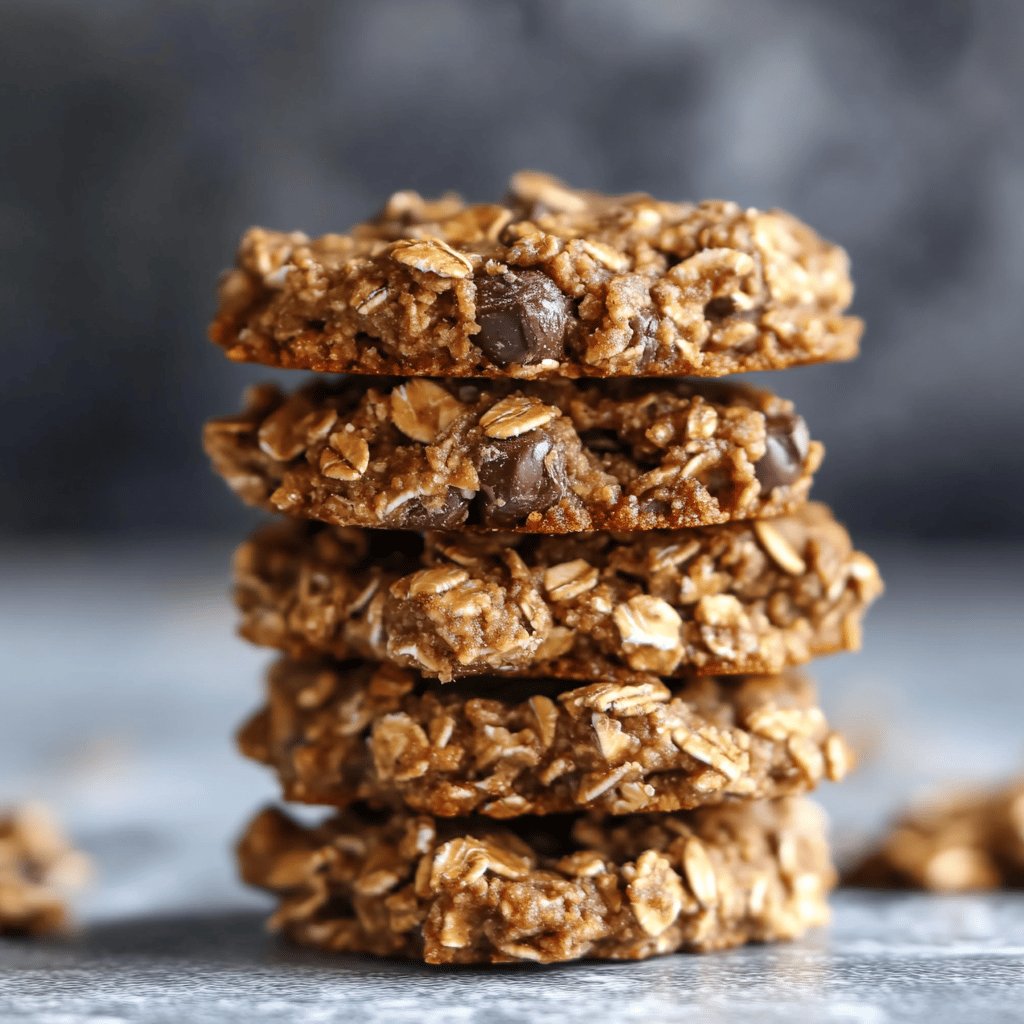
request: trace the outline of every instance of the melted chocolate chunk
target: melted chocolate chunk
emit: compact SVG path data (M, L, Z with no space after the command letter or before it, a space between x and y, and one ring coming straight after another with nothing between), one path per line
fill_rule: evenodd
M397 509L400 528L412 530L431 529L447 529L460 525L465 521L469 502L457 489L449 488L443 503L435 500L414 498Z
M801 416L791 414L769 418L765 455L755 464L755 474L763 489L768 492L776 487L793 483L801 474L803 463L808 453L810 440L807 425Z
M480 495L482 520L485 525L499 527L518 525L532 512L545 510L562 498L567 486L562 456L549 435L541 429L508 439L489 441L481 447L478 459L478 471L481 487Z
M481 330L471 339L493 363L504 366L511 363L528 364L547 358L559 359L564 355L566 335L572 322L571 302L543 272L532 270L515 270L502 275L481 277L476 283L476 318Z

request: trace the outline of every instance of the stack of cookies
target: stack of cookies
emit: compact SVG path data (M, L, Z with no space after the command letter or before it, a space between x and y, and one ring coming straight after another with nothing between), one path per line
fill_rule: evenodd
M811 683L790 669L817 655L856 648L864 609L881 589L876 569L825 507L806 500L823 452L789 402L766 392L694 379L853 357L862 325L844 312L852 296L845 254L789 215L716 202L688 205L575 191L544 175L521 173L504 203L481 205L396 193L377 217L341 236L250 230L222 284L212 336L232 359L329 374L286 395L273 386L252 390L242 413L210 422L204 443L216 469L245 502L282 515L243 544L234 565L243 636L284 653L270 671L266 704L240 731L241 750L276 771L286 799L335 809L315 827L269 809L253 820L239 846L243 877L280 897L272 925L306 945L454 963L626 958L791 937L825 920L832 872L822 817L801 795L846 771L850 753L819 710Z

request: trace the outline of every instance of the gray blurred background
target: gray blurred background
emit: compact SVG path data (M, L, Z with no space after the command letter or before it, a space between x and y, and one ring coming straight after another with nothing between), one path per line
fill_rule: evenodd
M336 231L372 212L391 189L458 190L481 200L500 195L509 172L524 166L551 170L575 184L609 190L647 190L667 198L722 197L789 208L850 250L858 286L856 307L869 323L860 362L775 375L770 384L796 401L830 451L817 491L861 532L933 537L1022 536L1024 252L1024 5L1017 0L523 0L369 0L365 2L5 0L0 11L0 66L4 169L0 186L0 296L5 334L0 400L0 536L239 533L243 513L206 467L197 439L204 416L234 410L242 387L268 372L231 365L204 339L216 278L246 225Z

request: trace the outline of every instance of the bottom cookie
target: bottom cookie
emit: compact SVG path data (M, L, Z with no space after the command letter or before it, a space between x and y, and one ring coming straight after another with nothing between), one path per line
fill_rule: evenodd
M476 818L442 819L404 813L383 816L353 809L306 828L276 809L266 809L253 820L238 846L242 878L282 897L269 926L302 944L330 950L417 958L433 964L567 961L580 958L637 959L678 951L711 951L750 942L792 938L828 919L826 895L834 881L822 811L804 800L794 799L719 806L683 813L611 817L599 814L517 819L501 826Z

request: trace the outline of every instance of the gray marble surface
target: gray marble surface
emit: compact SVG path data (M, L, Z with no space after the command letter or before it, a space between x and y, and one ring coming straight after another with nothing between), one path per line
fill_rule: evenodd
M268 776L234 754L227 736L258 699L258 673L267 656L234 640L226 591L227 545L183 546L152 544L129 547L0 550L0 670L4 683L0 731L0 803L32 795L53 804L97 863L97 880L79 903L84 929L77 939L54 943L0 942L0 1021L77 1022L333 1021L353 1014L366 1021L529 1021L543 1018L672 1021L1018 1021L1024 1018L1024 894L946 898L839 892L833 926L798 943L642 963L453 972L353 958L326 958L288 948L262 934L263 899L236 883L229 847L248 811L274 793ZM816 669L826 707L862 753L862 766L853 778L820 794L832 816L838 855L849 856L908 798L962 778L983 782L1017 772L1024 763L1020 661L1024 550L1017 548L901 548L865 545L880 558L890 591L869 620L864 654L823 661Z

